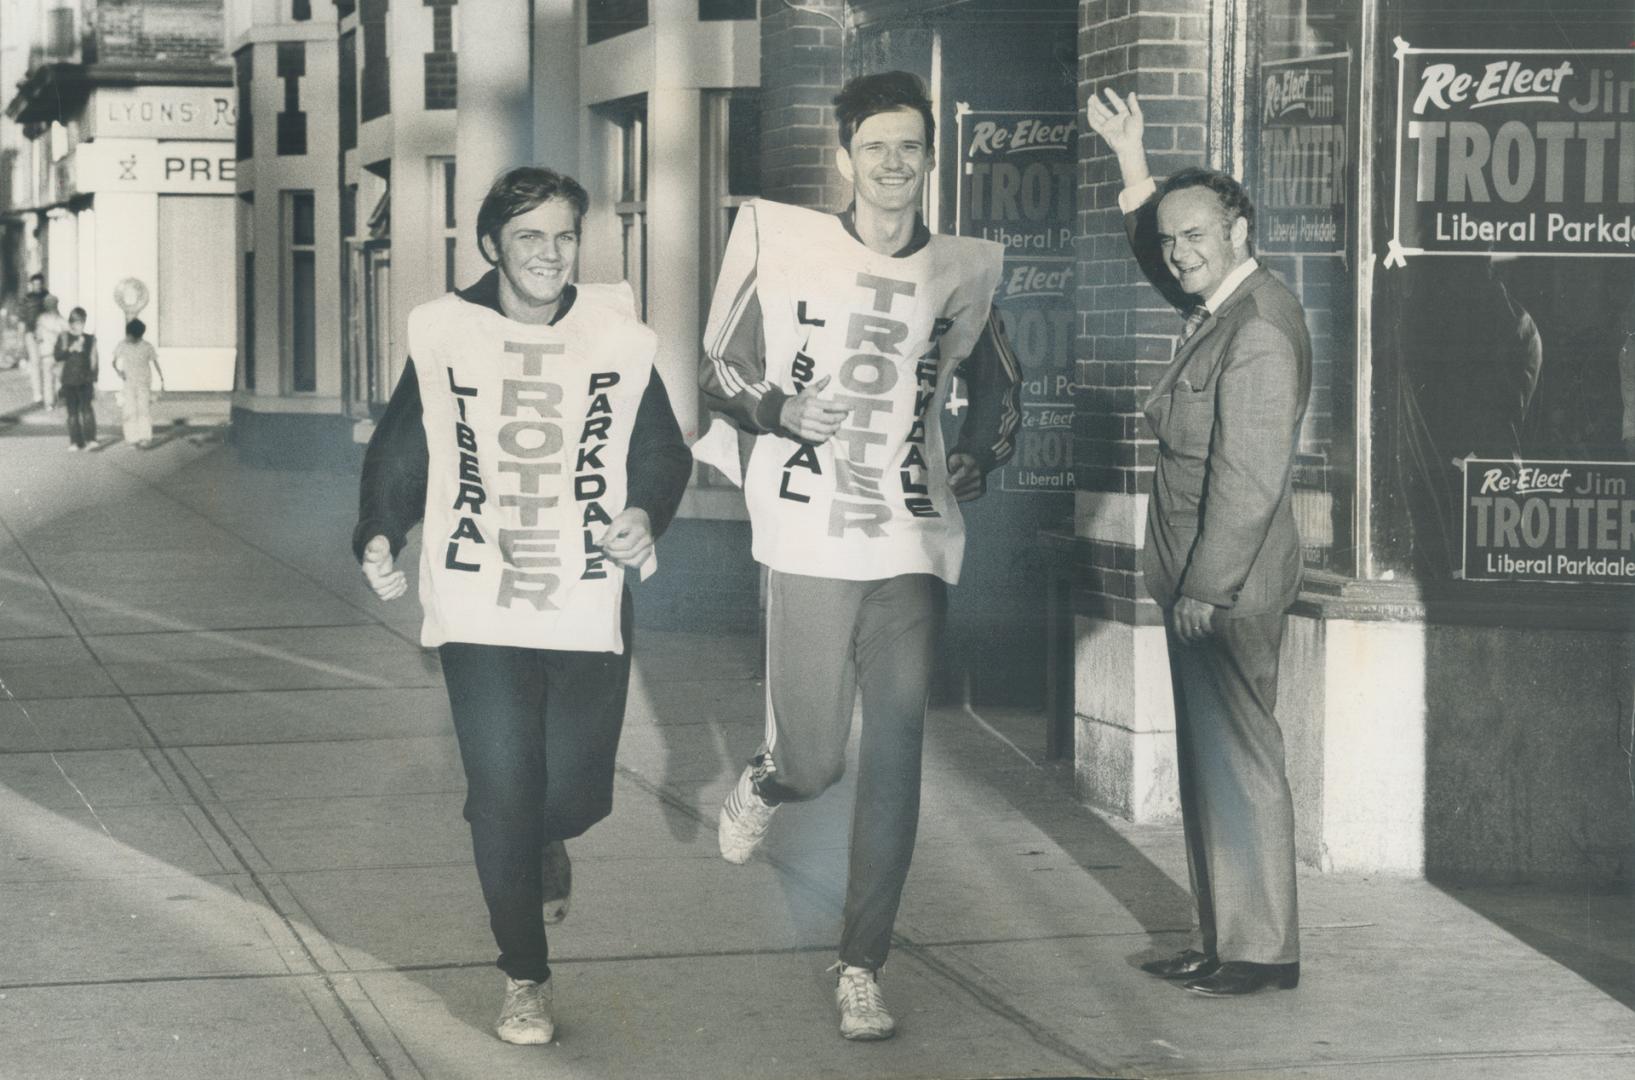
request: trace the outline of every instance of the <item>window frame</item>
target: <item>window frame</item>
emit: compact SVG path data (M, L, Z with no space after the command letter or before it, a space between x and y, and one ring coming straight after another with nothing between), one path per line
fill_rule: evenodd
M630 283L636 295L639 317L646 320L649 304L648 283L650 270L647 237L648 191L648 151L647 142L648 108L646 94L628 101L613 118L618 134L616 153L617 196L612 207L618 221L621 246L621 265L625 281Z
M428 220L442 223L434 228L433 235L440 238L444 268L443 281L444 291L451 292L457 288L456 269L458 222L456 201L457 162L454 156L434 156L426 158L430 173L431 204Z
M317 275L318 257L316 192L310 189L286 189L281 192L281 281L280 356L288 358L281 381L284 393L294 396L316 396L318 392ZM308 324L304 329L299 321L297 286L297 267L301 256L306 256L312 267L312 301ZM311 240L302 241L297 236L298 202L303 199L310 200L313 231ZM299 351L306 337L310 337L311 387L299 386L301 371Z

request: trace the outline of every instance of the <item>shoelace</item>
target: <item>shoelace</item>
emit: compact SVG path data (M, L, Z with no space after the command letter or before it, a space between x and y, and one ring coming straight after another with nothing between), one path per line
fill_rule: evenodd
M508 1012L511 1018L522 1021L531 1021L542 1020L547 1016L540 984L530 983L522 983L511 990Z
M847 1011L854 1013L871 1014L884 1012L883 995L874 976L866 971L849 972L842 970L840 976L840 984Z
M744 786L741 782L732 792L732 817L745 820L758 828L764 828L769 822L775 807L766 803L755 794L752 787L746 795Z

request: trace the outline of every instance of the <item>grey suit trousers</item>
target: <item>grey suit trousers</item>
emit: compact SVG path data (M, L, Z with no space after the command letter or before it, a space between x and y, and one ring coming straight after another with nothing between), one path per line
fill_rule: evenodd
M1194 948L1229 962L1288 963L1299 959L1292 799L1286 777L1283 737L1274 715L1284 614L1216 616L1213 636L1197 645L1185 645L1170 631L1168 643L1175 702L1179 779L1189 867L1199 922Z

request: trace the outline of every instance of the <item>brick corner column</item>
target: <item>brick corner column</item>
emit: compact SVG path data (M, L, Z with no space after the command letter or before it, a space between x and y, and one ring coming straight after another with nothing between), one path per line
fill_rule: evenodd
M1174 778L1173 709L1160 610L1146 595L1139 569L1148 480L1156 454L1140 406L1173 355L1181 320L1138 270L1128 247L1117 200L1121 185L1117 162L1086 125L1079 140L1076 367L1080 396L1075 418L1076 506L1075 657L1076 779L1082 797L1139 821L1175 820L1179 813ZM1208 32L1210 0L1079 0L1079 105L1110 87L1121 94L1137 91L1143 104L1149 161L1155 177L1204 162L1208 113Z
M807 0L798 11L781 4L765 5L761 21L762 161L762 193L768 198L817 209L839 210L849 196L832 158L838 144L832 102L842 83L842 48L845 5L841 0Z

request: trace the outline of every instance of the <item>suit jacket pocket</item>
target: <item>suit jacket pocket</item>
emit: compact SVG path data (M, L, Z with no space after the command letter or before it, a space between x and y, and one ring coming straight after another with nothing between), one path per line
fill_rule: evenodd
M1177 457L1201 461L1206 457L1214 424L1215 402L1215 388L1212 384L1200 390L1178 384L1171 390L1164 442Z

